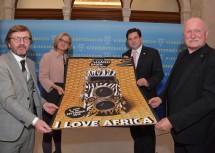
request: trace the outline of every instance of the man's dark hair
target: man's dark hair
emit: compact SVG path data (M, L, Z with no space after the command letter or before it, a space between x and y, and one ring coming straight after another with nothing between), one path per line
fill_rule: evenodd
M126 38L128 39L128 35L131 33L136 32L138 33L139 37L142 37L141 31L139 29L135 28L132 28L128 30L126 34Z

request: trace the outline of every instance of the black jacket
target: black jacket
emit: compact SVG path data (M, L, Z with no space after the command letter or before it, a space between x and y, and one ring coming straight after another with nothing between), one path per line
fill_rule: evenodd
M164 76L162 64L160 56L158 50L149 47L143 46L140 54L136 69L135 70L136 76L136 80L137 80L141 78L145 78L148 82L149 83L149 87L145 87L141 86L140 88L145 98L149 99L153 97L157 96L156 88L161 82ZM125 56L131 57L131 54L132 50L131 49L121 55L123 56L127 55Z
M163 102L166 101L167 103L167 114L168 118L173 126L172 134L175 141L180 143L187 144L199 144L204 142L210 135L215 134L215 50L211 48L206 44L205 46L199 49L200 53L198 55L186 69L180 80L179 80L176 88L171 96L175 99L170 102L167 97L167 93L171 78L174 71L181 59L185 54L188 50L183 51L179 55L167 81L165 89L161 96Z

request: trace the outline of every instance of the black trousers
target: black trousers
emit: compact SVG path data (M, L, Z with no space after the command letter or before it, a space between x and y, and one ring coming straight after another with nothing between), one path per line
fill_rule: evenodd
M203 143L199 144L183 144L175 142L174 143L174 147L175 153L215 153L215 134L212 134L207 137L207 138Z
M55 153L61 153L61 139L62 131L60 130L55 130L50 133L43 134L42 146L43 150L44 153L52 153L52 138L53 138L55 146ZM42 88L42 92L43 98L49 102L53 103L58 106L59 106L59 103L62 97L58 94L57 90L53 89L52 91L48 93L43 89ZM43 119L49 126L50 124L53 116L44 111L43 112ZM63 88L64 84L62 83L54 83L57 85Z
M134 153L155 153L156 138L155 135L154 125L148 125L144 126L131 126L130 129L131 135L134 141Z
M61 130L54 130L50 133L47 133L43 134L42 146L43 150L44 153L52 153L52 138L53 138L55 146L55 153L59 153L63 152L61 150L61 137L62 133ZM43 111L43 120L48 124L50 124L52 119L52 115L48 114L47 112Z

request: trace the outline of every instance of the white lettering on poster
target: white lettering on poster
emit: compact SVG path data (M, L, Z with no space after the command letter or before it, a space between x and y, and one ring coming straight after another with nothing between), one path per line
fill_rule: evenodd
M99 120L91 121L78 121L70 123L71 122L65 122L63 126L63 128L68 128L72 127L73 128L86 127L90 127L107 126L124 126L135 125L152 124L154 123L154 119L153 121L150 117L144 117L146 118L141 118L127 119L111 120L106 120L102 123L101 124L103 125L100 125L100 121ZM61 123L62 122L58 121L52 126L55 128L60 128Z
M71 125L71 127L75 127L73 128L80 127L95 127L99 126L99 121L83 121L79 122L73 122Z
M135 125L148 124L152 124L154 121L147 117L143 119L143 122L141 122L142 118L128 119L112 120L106 120L103 124L103 126L120 126Z

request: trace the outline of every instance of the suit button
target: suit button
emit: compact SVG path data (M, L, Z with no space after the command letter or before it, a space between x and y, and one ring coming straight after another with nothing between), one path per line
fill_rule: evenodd
M25 122L21 120L20 121L23 125Z
M31 98L27 97L27 101L28 100Z

